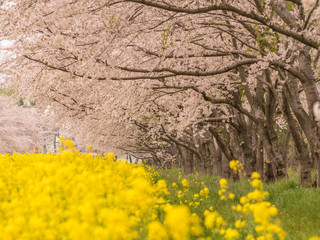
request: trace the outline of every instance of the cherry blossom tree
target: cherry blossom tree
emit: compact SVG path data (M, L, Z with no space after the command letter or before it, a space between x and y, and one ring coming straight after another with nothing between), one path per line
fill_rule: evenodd
M0 153L3 154L8 153L19 152L24 153L28 151L34 151L36 147L40 147L40 143L41 137L39 133L39 124L38 115L36 109L26 108L20 107L16 105L12 99L8 96L0 95Z
M55 119L65 125L68 130L95 144L97 148L128 152L162 166L178 165L188 172L194 171L230 174L226 169L228 161L239 158L244 164L247 175L256 170L263 174L265 182L286 177L286 159L279 140L279 131L286 129L290 131L296 150L299 163L301 184L307 186L311 184L311 170L316 169L319 183L320 157L319 129L313 118L312 106L319 98L317 84L319 77L319 2L307 0L281 1L274 0L262 1L228 0L204 1L159 1L155 0L97 1L76 1L60 0L36 2L29 0L13 1L1 7L1 37L16 43L11 47L12 55L1 68L13 85L24 95L27 88L29 97L37 100L38 107L46 108L50 104Z

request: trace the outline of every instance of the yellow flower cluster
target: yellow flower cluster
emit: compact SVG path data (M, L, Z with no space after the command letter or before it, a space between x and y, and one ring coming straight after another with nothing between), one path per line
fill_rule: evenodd
M62 136L62 137L59 138L60 142L59 143L59 147L58 151L60 151L60 152L64 150L76 150L74 149L74 145L73 141L72 141L69 139L64 139L66 138Z
M241 172L243 169L243 164L241 163L237 160L233 160L229 162L229 166L236 174L241 173Z
M192 207L192 206L197 207L199 206L201 202L202 202L206 199L208 198L209 194L209 189L207 187L203 187L205 188L199 191L201 192L193 194L193 201L189 202L189 206ZM186 199L185 203L188 203Z
M225 178L221 178L219 182L220 186L220 190L218 192L219 195L221 200L225 200L229 198L230 199L234 199L235 195L233 193L229 192L229 187L226 179Z
M94 157L90 154L81 154L73 149L73 142L69 140L63 140L61 147L63 151L58 154L17 154L0 156L0 239L131 239L138 239L145 223L156 219L155 210L161 196L167 194L166 182L161 180L156 185L152 185L150 173L146 171L143 165L127 164L117 161L111 152L104 157L99 155Z
M159 178L159 174L152 168L141 164L137 165L123 162L115 157L113 153L102 155L82 154L75 149L73 142L67 139L61 138L60 153L56 154L17 154L0 156L0 239L40 239L92 239L133 240L137 239L160 240L187 240L191 239L206 240L218 239L233 240L237 239L255 240L284 239L286 234L274 218L278 212L275 206L265 200L267 193L263 191L263 186L257 173L253 173L250 182L254 190L246 195L240 198L240 204L233 207L239 219L234 222L228 222L212 207L205 211L202 217L190 211L203 203L205 199L210 199L209 190L202 182L202 189L197 193L191 193L189 180L179 178L179 182L172 185L173 192L167 188L167 182ZM236 196L230 192L226 179L220 179L220 199L232 199ZM170 196L177 193L181 204L175 205L169 201ZM187 193L191 199L190 203L187 199ZM312 240L320 239L313 236Z
M209 194L209 189L202 184L204 188L199 191L201 192L193 194L193 201L190 201L190 202L186 199L189 197L185 195L189 192L189 189L190 185L187 179L184 179L180 181L182 182L178 184L174 182L172 184L173 189L174 187L174 192L180 200L180 204L183 204L188 205L191 207L198 207L202 201L203 203L203 201L208 198ZM179 189L179 186L181 186L181 189ZM181 179L181 177L178 178Z
M188 179L183 179L181 182L181 183L183 187L185 192L187 192L189 189L189 184L187 180Z
M218 232L220 231L222 227L226 225L226 223L223 218L219 215L219 213L215 211L211 211L205 210L204 212L205 220L205 224L206 228L210 229L214 232Z
M253 233L247 235L247 240L257 240L278 239L282 240L285 238L286 234L279 224L279 220L275 222L271 219L278 214L277 208L269 202L264 199L268 196L268 192L263 191L263 185L257 172L253 172L250 181L251 186L255 189L253 191L248 193L247 196L242 196L238 205L232 208L240 213L242 218L244 218L247 216L251 216L255 225ZM245 225L245 221L238 220L235 225L237 229L242 229Z

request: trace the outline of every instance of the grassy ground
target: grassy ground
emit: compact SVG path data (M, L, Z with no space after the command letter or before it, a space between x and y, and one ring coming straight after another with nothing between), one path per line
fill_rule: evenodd
M312 188L305 188L299 187L297 174L293 171L291 171L289 178L269 185L264 185L264 189L270 193L267 200L276 205L279 211L278 218L280 219L282 228L286 231L288 240L307 239L313 236L320 236L320 191ZM181 200L187 204L193 201L193 195L200 192L205 186L209 188L210 192L209 197L203 200L199 206L195 207L191 207L192 212L196 212L199 216L203 216L203 212L211 206L222 215L227 222L234 222L237 214L230 208L234 205L237 205L241 196L245 195L252 190L247 180L242 180L238 182L234 182L230 179L228 182L230 189L235 195L235 199L224 201L220 200L218 193L219 187L219 178L215 176L200 176L196 174L185 175L181 174L180 169L173 169L169 170L159 170L159 179L163 179L167 181L169 191L172 192L178 191L172 186L172 183L181 183L181 179L187 179L190 185L189 191L185 193L182 198L178 198L177 194L171 194L167 196L168 200L173 204L180 204Z

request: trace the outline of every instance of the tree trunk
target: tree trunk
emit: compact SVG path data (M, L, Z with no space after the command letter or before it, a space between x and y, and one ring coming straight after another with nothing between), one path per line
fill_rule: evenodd
M307 145L304 141L301 129L300 129L297 121L294 117L292 113L291 109L289 105L289 99L288 88L285 88L282 92L282 111L286 119L290 129L295 146L297 154L297 159L299 163L299 182L301 186L305 186L307 187L312 185L311 173L312 167L312 159L310 159L310 152Z
M231 174L231 170L229 166L229 161L227 157L223 154L222 155L222 160L221 162L222 170L219 175L224 178L230 178Z
M216 176L221 175L222 171L222 152L219 146L215 146L214 156L213 155L212 162L212 168L211 175L212 175ZM215 141L214 140L215 145L216 145Z

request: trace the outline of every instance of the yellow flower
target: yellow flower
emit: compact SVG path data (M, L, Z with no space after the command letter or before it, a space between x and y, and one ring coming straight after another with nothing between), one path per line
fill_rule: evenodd
M167 184L165 180L161 179L157 182L156 187L160 194L162 193L166 195L170 194L169 193L169 192L167 188Z
M110 152L106 154L106 160L111 161L115 161L116 159L116 158L113 153Z
M243 220L237 220L235 223L235 227L241 229L239 228L243 228L246 224L247 223Z
M209 194L209 190L206 186L203 190L205 198L208 198Z
M250 183L253 187L258 188L262 186L262 184L261 180L260 180L256 178L254 178Z
M164 240L168 239L168 236L166 230L163 225L160 222L154 221L148 225L148 234L147 239L150 240Z
M189 210L186 206L174 206L168 205L165 209L166 214L165 216L164 225L169 229L170 235L173 240L185 240L189 239L189 235L192 230L192 229L196 231L200 228L201 228L200 223L200 219L193 216L191 214Z
M240 199L240 203L243 205L247 203L248 202L248 198L246 196L242 196Z
M221 178L219 182L220 186L220 188L228 188L228 186L227 182L225 178Z
M233 160L229 162L229 167L235 171L235 173L238 169L238 165L239 161Z
M185 179L184 178L181 182L183 187L186 188L190 187L189 186L189 184L187 180Z
M232 193L229 193L229 199L234 199L235 197L236 196Z
M235 173L240 173L243 168L243 164L241 163L237 160L233 160L229 162L229 166L234 172Z
M209 229L211 229L216 232L216 231L220 231L220 228L226 224L226 223L223 219L219 214L218 212L213 212L205 211L205 226Z
M251 179L260 179L260 177L259 173L255 172L253 172L251 176Z
M73 140L72 142L70 139L68 139L64 141L64 145L69 149L72 149L74 146Z
M226 230L224 234L223 234L225 239L228 240L230 240L237 239L240 235L238 231L235 229L229 228L227 229Z
M248 236L247 234L246 240L254 240L256 239L252 236L254 235L249 234Z

